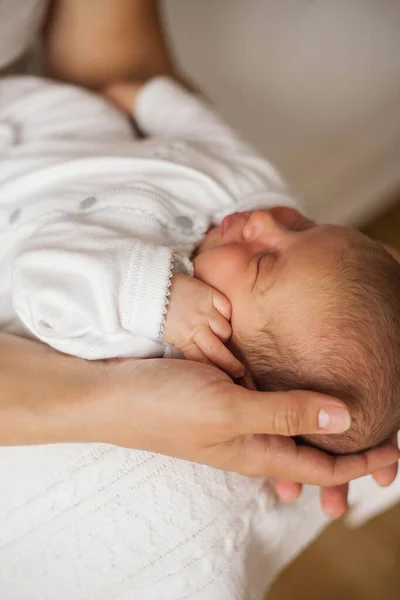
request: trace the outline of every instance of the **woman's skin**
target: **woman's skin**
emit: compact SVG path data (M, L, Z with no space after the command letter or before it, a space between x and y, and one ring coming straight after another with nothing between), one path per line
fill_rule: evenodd
M294 499L301 487L292 480L323 486L322 505L327 513L336 516L345 510L347 494L346 481L373 472L378 482L387 484L395 478L399 453L394 443L357 456L336 458L308 447L297 447L291 438L282 436L319 432L318 415L321 408L345 406L338 400L308 392L261 393L238 387L222 372L210 366L187 361L149 360L117 360L93 363L60 354L38 343L0 333L0 444L9 445L67 442L104 442L162 453L250 475L273 475L286 479L278 481L278 491L283 499ZM174 69L160 24L156 0L55 0L44 31L43 50L48 73L57 78L92 88L103 88L120 79L143 80L159 73L174 74Z
M342 408L342 402L327 396L305 392L255 392L235 385L225 373L211 366L189 361L158 359L137 360L127 359L92 362L61 354L37 342L0 333L0 367L2 386L0 396L0 445L20 445L74 442L102 442L165 454L252 476L268 475L299 479L303 482L327 486L338 485L391 464L398 459L399 451L390 445L356 456L334 457L309 447L299 447L287 436L322 431L318 425L318 411Z
M176 75L176 70L161 22L158 0L69 0L53 0L45 28L43 38L44 64L50 76L86 87L100 89L114 81L119 81L131 78L142 81L157 74L165 74Z

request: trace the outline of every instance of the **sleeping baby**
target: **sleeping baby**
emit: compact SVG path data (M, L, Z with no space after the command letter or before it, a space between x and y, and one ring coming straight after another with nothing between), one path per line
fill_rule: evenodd
M385 441L400 425L400 404L397 397L400 347L400 266L383 247L357 232L338 226L318 225L304 217L274 168L242 141L205 102L166 77L158 77L141 86L127 83L110 87L106 93L121 111L104 98L70 86L27 77L0 80L0 207L2 244L0 250L0 329L38 339L62 352L88 359L170 356L213 362L244 384L263 390L309 389L334 395L346 401L351 410L353 427L345 434L308 436L305 441L335 453L357 452ZM145 139L136 139L123 111L133 116Z

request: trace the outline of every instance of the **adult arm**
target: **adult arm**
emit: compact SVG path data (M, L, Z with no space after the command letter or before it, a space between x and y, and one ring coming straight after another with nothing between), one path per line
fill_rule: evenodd
M100 88L111 82L131 78L146 79L160 73L174 73L173 63L161 22L158 0L68 0L53 0L43 36L43 54L45 67L49 76L87 87Z
M42 444L73 441L85 441L86 436L83 426L89 416L88 412L95 397L96 389L99 384L101 370L98 363L84 361L61 354L46 346L29 340L0 332L0 445L23 445Z
M267 393L253 392L237 386L219 370L210 366L189 361L156 359L140 360L131 359L91 362L60 354L36 342L0 333L0 445L20 445L67 442L102 442L161 453L249 475L273 475L324 486L338 485L392 464L398 459L399 452L389 445L357 456L335 458L313 448L297 447L289 435L323 432L318 425L318 416L322 410L331 415L331 431L345 428L347 410L341 402L326 396L304 392Z

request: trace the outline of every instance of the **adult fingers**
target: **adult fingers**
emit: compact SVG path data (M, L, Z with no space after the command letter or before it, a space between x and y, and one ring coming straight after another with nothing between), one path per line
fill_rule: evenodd
M395 479L397 475L398 469L398 463L389 466L381 469L372 474L373 477L378 484L382 487L386 487L392 484Z
M340 485L329 487L321 488L321 505L324 512L329 516L333 518L339 518L348 510L348 502L347 502L349 483L345 483Z
M277 495L281 501L286 502L293 502L297 500L301 494L303 485L295 481L280 479L278 478L275 483L275 490Z
M337 486L321 488L321 504L322 508L327 515L334 518L340 517L347 511L348 507L347 499L348 495L348 483ZM302 490L302 484L292 481L277 479L275 485L277 495L282 502L295 502L299 497ZM372 474L377 483L384 487L389 486L394 480L397 474L398 466L396 463L387 467L383 468Z
M389 466L399 459L399 451L390 445L385 446L368 451L361 454L345 456L333 456L311 447L304 445L297 445L292 438L273 435L250 435L238 436L233 442L234 446L230 456L230 463L227 467L251 476L258 476L267 475L318 486L331 487L339 485Z
M325 514L333 518L338 518L344 514L348 508L347 498L348 496L348 484L346 483L341 485L329 487L322 487L320 492L321 506ZM294 502L299 498L303 486L299 483L291 481L278 479L276 482L276 492L280 500L284 502Z
M316 433L336 433L346 431L350 426L351 422L348 410L342 402L329 396L305 391L277 392L257 392L243 389L241 393L237 393L237 402L235 406L238 430L237 434L274 434L293 437L298 435Z
M397 475L398 469L398 462L396 461L395 463L384 468L380 469L372 474L373 477L378 484L383 487L389 486L395 479ZM397 434L394 434L387 443L388 447L396 448L398 447Z
M340 517L347 511L348 507L347 499L348 495L348 483L336 486L321 488L321 504L322 508L327 515L336 518ZM302 484L292 481L277 479L275 485L276 492L281 501L286 502L292 502L298 499L302 490ZM398 462L380 469L374 473L372 475L378 484L384 487L390 485L396 477L398 469ZM397 435L395 435L388 441L387 446L393 449L397 449Z

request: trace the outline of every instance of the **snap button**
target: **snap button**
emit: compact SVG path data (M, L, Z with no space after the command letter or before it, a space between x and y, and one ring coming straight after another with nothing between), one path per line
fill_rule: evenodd
M181 216L176 217L175 221L177 225L184 229L188 230L192 230L193 226L193 222L192 219L184 215L179 215Z
M18 142L18 135L16 126L11 123L7 122L0 122L0 148L6 148L15 144Z
M95 196L90 196L81 201L80 206L81 209L87 209L91 207L95 204L97 200Z
M9 223L12 224L13 224L20 219L21 213L21 209L17 208L10 214L9 219Z

